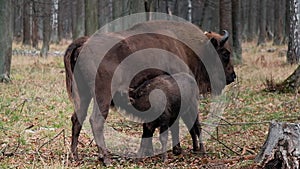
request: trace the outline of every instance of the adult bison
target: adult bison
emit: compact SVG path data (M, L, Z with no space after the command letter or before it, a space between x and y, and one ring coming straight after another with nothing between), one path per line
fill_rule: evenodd
M78 137L84 120L87 114L87 109L92 98L94 102L93 112L90 118L90 121L93 133L99 152L99 157L106 165L110 161L104 139L103 132L104 122L107 117L112 98L117 93L127 92L128 88L136 88L146 81L164 74L172 74L184 71L187 71L194 76L199 88L199 92L203 94L210 92L217 94L221 92L225 85L234 81L235 75L230 59L230 54L231 50L227 46L228 34L226 30L224 36L212 37L208 39L199 28L189 23L169 21L153 21L144 23L138 24L126 31L110 33L98 33L82 44L82 40L76 41L68 47L64 59L67 77L67 87L69 95L73 102L75 110L72 116L72 137L71 150L75 158L78 156L77 151ZM123 63L129 60L134 57L134 61L128 62L127 68ZM180 64L173 64L173 60L179 60ZM152 63L158 64L154 68ZM137 56L127 57L136 54ZM182 66L183 62L186 67ZM146 69L140 70L141 67ZM77 44L81 43L83 46Z

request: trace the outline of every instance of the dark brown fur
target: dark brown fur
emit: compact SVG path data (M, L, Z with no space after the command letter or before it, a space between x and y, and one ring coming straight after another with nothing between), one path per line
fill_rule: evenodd
M73 74L75 64L81 50L84 44L88 39L90 37L85 36L83 37L81 37L73 41L68 47L65 53L64 58L64 62L66 74L66 86L68 95L71 101L72 100L73 100L72 92Z
M157 105L154 103L150 106L149 97L150 93L155 89L162 90L167 100L165 110L158 118L153 121L149 122L143 124L143 128L142 141L138 155L141 157L153 153L152 139L155 128L160 128L160 138L162 149L163 160L165 160L167 156L166 149L167 151L168 129L170 128L172 136L173 149L173 153L177 155L181 154L181 149L179 139L179 118L182 118L188 128L193 141L193 150L203 153L205 152L202 140L200 124L198 118L198 92L197 85L193 78L189 75L180 73L172 76L166 75L158 76L145 82L137 88L129 93L132 105L137 109L141 111L149 110L152 106L153 111L149 112L152 116L159 112L158 110L161 105ZM160 103L160 96L154 98L156 102ZM182 91L180 91L178 84L182 87L184 87ZM180 112L180 107L182 111Z
M105 55L100 65L96 65L98 58L90 55L85 55L80 60L80 68L75 77L73 75L72 69L71 65L75 64L76 59L72 59L78 57L78 52L73 52L81 49L79 47L85 43L73 42L69 47L65 55L65 63L67 83L67 89L74 103L75 111L72 117L72 141L71 150L75 158L77 158L77 151L78 137L81 129L81 125L86 116L88 106L92 98L94 98L94 105L98 105L100 107L94 107L94 111L90 120L92 126L93 132L99 151L99 155L104 161L104 163L108 163L109 161L103 135L103 125L108 114L109 106L112 99L110 86L113 73L117 67L126 57L135 52L143 49L152 48L156 48L171 52L179 57L184 62L187 64L194 75L199 88L199 92L204 94L210 91L210 83L208 75L203 64L196 54L186 45L175 39L162 35L150 33L133 36L125 36L141 28L146 29L163 29L168 24L172 25L173 23L165 21L160 21L159 26L155 28L156 21L143 24L140 24L127 31L116 33L101 34L93 38L97 40L91 43L97 43L99 46L107 40L112 38L119 39L119 43L112 47ZM226 83L228 84L234 81L235 75L233 68L230 62L230 50L226 48L227 41L224 46L219 43L219 39L212 37L211 41L220 57L223 65L226 76ZM140 76L135 77L132 81L130 87L137 87L146 81L166 73L162 71L154 71L150 69L142 72ZM221 82L218 88L220 91L226 85ZM201 37L201 40L206 41L205 37ZM92 77L96 77L96 81L93 81ZM176 27L176 25L169 27L170 28ZM120 79L120 85L123 83ZM100 155L102 152L103 156Z

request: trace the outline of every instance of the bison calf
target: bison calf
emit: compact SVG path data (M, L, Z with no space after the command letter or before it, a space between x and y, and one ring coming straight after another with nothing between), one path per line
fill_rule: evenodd
M141 85L135 89L130 91L129 94L130 99L133 106L140 111L145 111L150 109L152 110L140 118L145 120L149 117L155 117L158 113L158 118L152 121L143 123L143 130L142 139L139 152L138 153L138 157L142 157L145 155L151 155L153 152L152 137L156 128L160 127L160 134L159 138L162 146L162 157L164 161L167 156L167 150L168 130L170 127L172 138L173 154L177 155L181 154L181 149L179 139L179 117L181 117L188 129L193 141L193 147L194 151L200 151L204 154L204 147L201 138L201 130L198 118L197 103L198 93L198 88L194 78L187 74L183 73L179 73L172 76L166 75L158 76L150 80L146 81ZM162 113L159 112L162 108L164 100L166 103ZM164 93L165 97L164 98L161 92L156 92L159 90Z

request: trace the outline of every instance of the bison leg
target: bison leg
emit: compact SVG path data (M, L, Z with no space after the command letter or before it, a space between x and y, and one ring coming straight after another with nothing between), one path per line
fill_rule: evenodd
M179 137L179 120L176 120L173 124L170 129L171 129L172 141L173 150L172 151L174 155L180 155L182 151L180 144Z
M153 134L155 130L155 127L153 123L144 123L143 126L143 131L141 143L140 148L138 152L138 158L143 158L141 157L149 156L153 155L153 147L152 140Z
M160 127L160 134L159 138L162 146L161 153L162 151L162 160L165 161L167 160L167 149L168 133L168 126L169 122L167 121L165 121ZM168 123L165 123L166 122Z
M71 151L74 159L77 160L78 160L78 150L77 152L78 139L80 132L82 128L82 125L86 117L87 113L87 111L91 98L89 95L85 95L80 97L79 101L76 102L76 98L75 101L75 110L71 118L72 124L72 134L71 147Z
M197 118L191 130L190 131L191 136L193 141L193 151L197 152L201 152L199 153L203 154L205 153L205 150L202 138L202 132L200 124L198 120L198 118Z
M185 113L185 114L181 116L185 124L189 130L189 132L192 138L193 144L193 150L195 151L199 151L199 144L198 139L199 135L196 133L199 133L197 129L198 126L197 125L198 117L197 119L197 114L191 112L196 112L194 111L188 111L192 113ZM199 122L198 123L199 125Z
M202 129L198 119L198 116L197 119L194 125L195 131L198 137L199 141L199 149L200 153L204 153L203 154L205 153L205 149L202 137Z
M199 146L198 137L196 133L195 126L193 126L191 130L190 128L190 134L192 138L193 146L193 151L199 151Z
M103 161L104 165L110 165L110 159L108 156L108 152L105 144L103 132L104 130L104 124L108 114L109 108L110 99L105 99L109 101L105 104L99 105L98 106L97 101L94 100L94 103L93 112L90 118L90 122L92 129L92 130L96 144L97 144L99 156L99 160Z

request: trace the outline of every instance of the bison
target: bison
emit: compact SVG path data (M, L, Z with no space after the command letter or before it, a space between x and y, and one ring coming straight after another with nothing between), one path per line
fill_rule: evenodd
M74 104L74 112L72 116L72 135L71 150L76 160L78 158L77 150L78 138L83 122L86 118L88 105L93 97L94 103L93 112L90 118L90 122L99 153L99 157L105 164L109 164L110 160L104 139L103 132L104 123L107 116L114 95L119 92L128 91L126 69L122 67L118 67L130 55L142 50L149 49L159 49L174 54L173 59L180 59L188 68L189 73L193 75L198 85L199 93L205 94L209 92L215 94L219 94L226 85L232 83L236 77L230 57L231 53L227 40L229 36L227 32L222 36L207 38L199 28L189 23L170 21L153 21L138 24L126 31L110 33L98 33L83 43L83 39L76 41L69 46L64 56L64 60L66 72L66 81L68 94ZM138 57L136 58L135 63L145 62L145 60L151 62L158 60L164 70L150 69L143 70L132 79L129 86L131 88L136 88L146 81L162 75L176 73L180 72L177 65L169 64L170 60L160 56L156 53ZM113 76L117 68L120 68L122 73L112 87ZM113 46L109 50L105 50L108 44ZM77 54L81 50L80 55Z
M130 102L137 110L144 112L152 108L148 117L152 115L158 117L154 120L149 122L143 123L143 130L142 139L139 152L138 153L138 157L142 157L145 155L152 155L153 151L152 140L153 134L156 128L160 127L160 136L159 136L162 147L162 159L166 160L167 155L166 150L167 150L168 130L170 128L172 136L173 154L177 155L181 154L181 149L179 139L179 117L181 117L186 125L189 131L193 141L193 150L203 153L205 152L202 141L200 124L198 118L198 96L199 94L197 84L191 75L184 73L179 73L171 76L169 75L161 75L146 81L135 89L131 89L129 92ZM121 107L129 113L133 113L130 108L126 107L126 103L123 103L123 107ZM160 115L162 103L166 98L166 105L163 112ZM158 93L154 94L156 90L160 90L165 94L165 98ZM126 102L127 99L122 98L122 101Z

